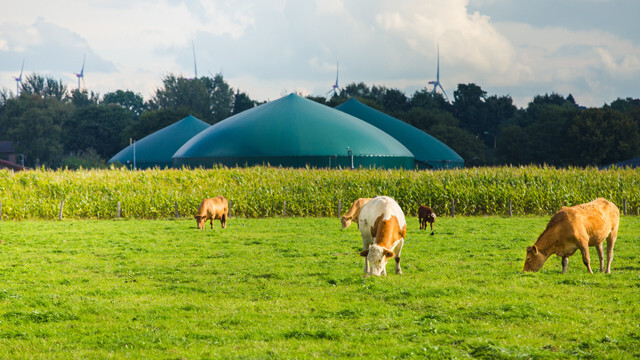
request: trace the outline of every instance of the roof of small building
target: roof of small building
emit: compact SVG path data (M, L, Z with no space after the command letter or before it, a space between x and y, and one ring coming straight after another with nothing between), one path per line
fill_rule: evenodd
M136 141L119 152L109 160L109 163L120 163L133 165L135 156L135 166L142 169L152 167L172 167L172 155L186 142L194 136L209 127L209 124L191 115L190 115L171 125L161 129L141 139Z
M195 136L181 147L174 155L174 165L203 166L208 167L218 163L229 166L258 165L265 164L298 167L310 166L317 167L349 166L353 154L354 167L415 168L413 155L406 147L389 135L374 126L348 114L291 93L290 95L248 110L221 121Z
M455 168L464 166L464 159L453 150L441 141L421 130L411 125L366 105L353 98L336 107L336 109L354 116L380 129L390 135L401 143L412 152L420 168Z

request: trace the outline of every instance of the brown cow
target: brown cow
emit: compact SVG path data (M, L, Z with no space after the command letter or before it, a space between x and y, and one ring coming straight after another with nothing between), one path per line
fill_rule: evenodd
M354 222L359 226L358 221L359 223L359 217L362 207L372 198L360 198L355 200L350 208L345 215L341 217L341 222L343 230L347 228Z
M429 207L422 205L421 205L418 210L418 214L420 226L421 231L422 229L426 230L427 226L427 223L429 223L432 231L431 230L431 235L434 235L433 228L433 223L435 222L436 216L432 209Z
M527 253L523 271L538 271L544 264L548 257L554 254L562 257L562 273L566 273L569 258L577 249L581 251L583 261L589 272L594 273L591 269L588 246L596 247L600 262L600 272L610 273L610 268L613 257L613 250L617 235L619 224L619 211L616 205L603 198L599 198L591 202L570 207L564 207L551 218L546 228L533 246L527 247ZM603 255L603 241L607 239L607 264L605 270Z
M197 225L198 229L203 229L205 223L209 218L211 221L211 227L213 230L214 226L213 221L218 218L221 222L222 229L226 228L226 223L228 215L228 203L227 199L222 196L216 196L218 197L205 199L201 203L198 212L198 214L194 216L197 221Z

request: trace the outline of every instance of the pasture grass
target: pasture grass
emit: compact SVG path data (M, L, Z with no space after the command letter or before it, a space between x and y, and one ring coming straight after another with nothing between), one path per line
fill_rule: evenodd
M596 358L638 358L640 354L640 218L623 216L611 274L588 274L578 254L570 258L568 273L561 274L560 258L551 257L539 273L521 274L526 246L533 244L549 217L439 217L433 235L419 230L417 218L411 217L402 259L403 275L393 275L393 260L388 265L388 277L364 277L360 235L355 224L343 231L338 218L283 218L249 219L232 217L224 231L216 221L215 229L195 230L195 220L84 220L0 222L0 358L67 359L171 359L396 358L435 359L460 358L509 359ZM592 268L598 269L597 253L591 251Z

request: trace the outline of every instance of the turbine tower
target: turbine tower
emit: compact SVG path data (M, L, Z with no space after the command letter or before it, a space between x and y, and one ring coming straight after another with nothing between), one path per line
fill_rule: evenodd
M427 83L433 85L432 94L435 94L438 87L439 87L447 100L448 102L448 98L445 91L440 82L439 77L439 47L438 45L437 56L437 73L436 80L434 81L430 81Z
M332 92L333 92L334 95L337 95L337 91L340 91L339 85L338 85L339 67L339 63L337 63L336 78L336 80L332 87L333 88L326 93L327 95Z
M79 92L81 88L80 84L81 78L84 85L84 68L86 59L86 55L85 53L83 60L83 64L80 73L74 73L76 76L78 80L78 90ZM86 86L85 84L85 88L86 90Z
M17 88L16 89L16 96L19 96L19 92L21 83L22 81L22 77L24 65L24 58L23 60L21 70L21 71L18 77L14 77L14 80L15 78Z

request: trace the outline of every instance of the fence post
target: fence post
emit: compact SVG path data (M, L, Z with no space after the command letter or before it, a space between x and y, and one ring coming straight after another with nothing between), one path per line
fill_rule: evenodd
M232 215L232 201L230 198L228 201L228 216L231 217Z
M341 216L341 199L339 199L338 202L338 218L342 217ZM0 211L1 209L1 203L0 205Z
M286 200L284 200L283 203L283 211L282 216L285 217L286 217Z
M508 207L509 217L513 216L512 215L512 202L510 198L508 202Z
M175 213L175 217L177 220L179 216L178 211L178 204L177 200L174 204Z
M627 198L623 199L623 215L626 216L627 212L627 203L626 199ZM1 203L0 205L0 210L1 208Z
M0 200L0 222L2 219L2 203Z
M121 216L121 201L118 201L117 206L117 218L119 219Z
M60 204L59 216L59 220L62 220L63 210L64 200L62 200Z
M451 201L451 217L454 218L455 214L455 202L453 198Z

